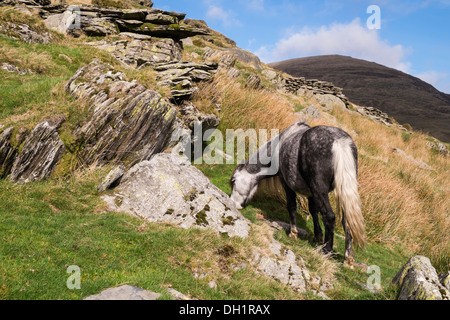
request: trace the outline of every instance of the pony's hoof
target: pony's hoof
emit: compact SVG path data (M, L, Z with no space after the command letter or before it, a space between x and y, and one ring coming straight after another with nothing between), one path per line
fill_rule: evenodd
M323 237L324 236L316 236L315 235L314 240L315 243L320 245L324 244Z
M293 231L290 231L288 236L290 237L288 238L294 239L298 239L298 233Z

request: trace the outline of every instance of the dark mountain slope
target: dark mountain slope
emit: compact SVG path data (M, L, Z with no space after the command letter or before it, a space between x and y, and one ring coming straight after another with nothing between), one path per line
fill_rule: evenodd
M408 123L415 129L424 131L445 142L450 142L450 95L439 91L429 84L417 78L397 70L375 63L340 55L327 55L313 57L293 59L270 64L272 67L297 77L315 78L332 82L336 86L343 87L343 92L352 102L362 106L368 106L377 108L387 113L402 124Z

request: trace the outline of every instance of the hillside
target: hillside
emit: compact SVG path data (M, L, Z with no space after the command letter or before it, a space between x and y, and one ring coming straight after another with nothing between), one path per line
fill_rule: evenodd
M293 59L269 64L274 68L298 77L314 78L329 81L343 89L344 94L348 96L350 100L359 105L378 108L394 118L401 124L409 124L417 130L422 130L445 142L450 142L450 95L439 91L429 84L417 78L397 70L383 66L379 64L349 57L336 55L321 56Z
M80 28L69 28L74 13L65 5L50 5L48 0L11 0L0 8L0 237L0 299L86 299L106 289L126 284L154 292L161 299L188 299L215 300L397 299L400 288L391 282L410 256L421 254L428 257L435 272L446 273L450 262L449 179L450 162L448 148L427 135L361 112L339 88L326 81L298 79L264 65L254 54L235 46L234 41L208 27L205 21L185 19L188 15L154 8L151 1L72 1L80 4ZM230 178L238 162L239 150L228 150L228 131L256 132L263 136L259 130L286 129L300 119L312 126L325 125L340 127L350 134L358 148L358 179L368 242L364 250L355 249L355 260L370 266L378 266L382 274L379 291L368 288L369 275L364 269L344 265L344 232L340 223L336 223L333 254L325 257L313 234L314 227L305 198L298 197L297 223L300 239L289 238L287 231L289 219L283 194L276 185L261 185L257 196L241 211L230 200ZM181 146L194 152L195 158L180 160ZM78 268L80 286L76 288L76 274L70 274L71 267ZM332 208L337 204L330 194ZM201 157L195 154L199 144Z

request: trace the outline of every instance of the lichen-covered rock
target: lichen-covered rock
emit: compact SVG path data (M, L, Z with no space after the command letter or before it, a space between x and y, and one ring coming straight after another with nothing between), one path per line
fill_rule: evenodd
M169 223L185 228L195 227L208 228L233 236L246 237L250 230L249 222L234 206L228 195L213 185L206 176L182 157L169 153L162 153L154 156L151 160L138 163L125 174L119 186L115 188L113 195L106 195L102 197L109 206L111 210L127 212L150 222Z
M136 81L127 81L123 73L117 72L110 66L96 60L89 64L79 69L75 75L69 80L66 86L66 90L76 97L83 100L89 105L91 114L87 121L73 133L83 145L78 154L85 164L91 164L98 160L100 163L109 162L127 161L132 163L149 159L155 154L164 150L170 140L177 111L156 92L148 89Z
M431 264L428 258L421 256L414 256L405 264L393 279L392 283L400 288L398 299L401 300L450 300L450 292L440 281L435 269Z
M64 144L60 138L57 131L63 120L59 119L55 121L44 121L38 124L27 137L24 142L20 152L15 159L11 172L11 180L27 183L33 181L39 181L48 178L56 167L65 149Z

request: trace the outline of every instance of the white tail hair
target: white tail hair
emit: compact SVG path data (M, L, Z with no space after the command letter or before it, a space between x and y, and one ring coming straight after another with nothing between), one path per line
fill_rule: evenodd
M335 198L337 206L337 215L339 216L342 210L345 221L345 228L350 231L352 238L357 246L363 248L366 242L365 226L361 208L361 203L358 191L357 172L357 164L351 148L352 139L344 138L335 141L333 144L332 150L334 157Z

